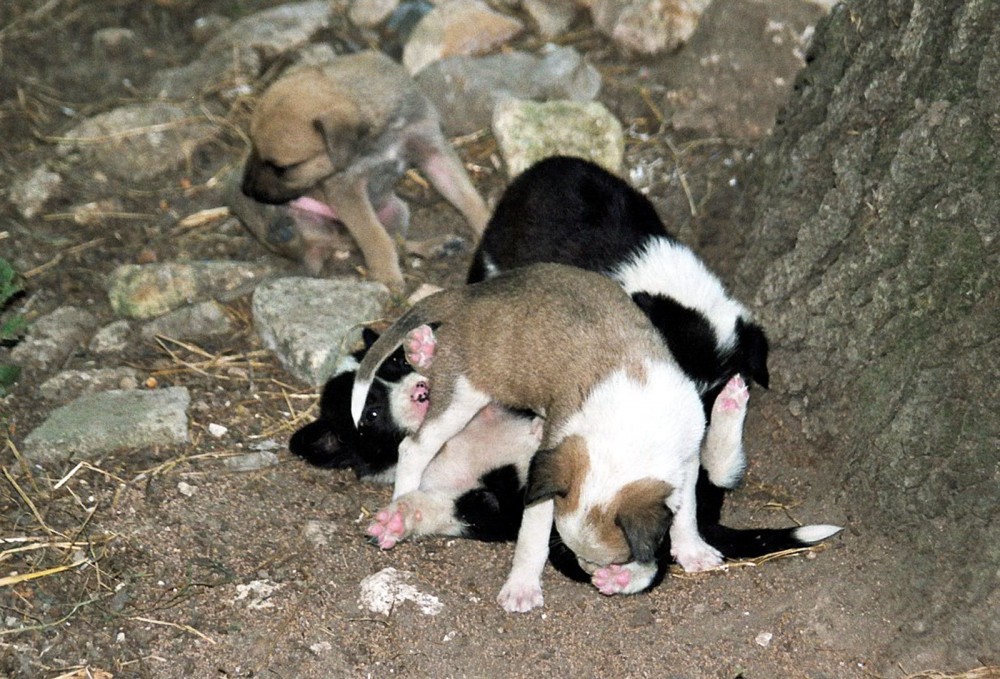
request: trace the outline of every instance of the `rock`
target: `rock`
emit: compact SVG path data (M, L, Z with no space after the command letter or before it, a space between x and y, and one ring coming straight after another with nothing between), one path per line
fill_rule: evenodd
M294 2L252 14L223 28L207 42L198 59L184 66L162 71L155 76L147 89L154 95L162 99L177 100L200 95L209 90L219 93L225 101L252 91L251 84L261 72L263 65L307 45L314 34L330 24L330 12L326 1L317 0L312 2Z
M71 306L65 306L30 323L25 338L12 349L11 358L15 364L25 367L30 367L46 370L62 364L74 350L86 343L98 325L96 317L84 310Z
M548 45L542 49L539 56L522 52L512 52L482 57L450 57L430 64L416 76L417 82L439 110L446 134L454 136L465 134L489 127L497 102L507 98L541 101L558 100L592 101L597 95L601 86L600 73L573 48Z
M445 0L431 11L417 24L403 50L403 64L411 74L415 74L435 60L451 56L485 54L508 41L523 30L523 25L520 21L495 11L477 0Z
M57 173L51 171L43 165L38 167L27 177L12 184L7 197L24 219L31 219L39 213L44 205L62 185L62 176Z
M185 412L190 398L186 387L173 387L159 390L147 391L134 390L128 391L116 390L85 395L57 409L38 427L25 437L21 450L26 459L39 463L51 463L67 461L73 457L90 458L122 448L179 445L188 442L188 420Z
M553 38L567 31L581 10L581 5L573 0L523 0L522 5L524 9L534 21L541 36L548 39Z
M595 0L591 6L591 12L595 27L608 36L620 47L628 51L644 54L652 54L673 50L688 40L694 32L705 9L711 4L711 0Z
M240 472L253 471L277 465L280 461L276 453L264 451L260 451L232 457L226 458L223 463L227 469Z
M118 354L125 350L130 344L132 331L131 324L126 320L118 320L98 330L92 338L88 346L90 352L96 354Z
M157 102L125 106L91 117L65 134L57 149L62 156L77 155L86 163L95 165L102 171L123 181L142 182L157 177L182 165L199 146L216 134L216 124L212 123L196 107Z
M48 379L39 386L39 393L47 400L66 402L83 394L101 391L135 389L138 385L138 375L135 369L130 367L115 367L84 370L73 370L63 371Z
M360 339L360 325L378 317L389 295L387 288L381 284L348 278L332 279L297 278L277 279L263 284L254 293L252 305L255 328L266 346L276 353L281 363L296 377L312 385L322 385L335 371L338 362Z
M371 612L388 616L396 607L408 601L413 602L424 615L437 615L445 608L437 597L421 592L409 582L415 577L413 573L388 567L362 580L360 584L359 607Z
M506 100L498 104L493 119L493 131L506 164L508 177L514 177L539 160L557 154L575 155L589 159L616 174L620 173L624 152L624 135L620 123L602 104L565 101L538 103L516 100Z
M112 307L117 314L128 318L149 319L185 305L211 299L226 301L247 294L262 280L273 273L273 269L266 265L243 262L227 262L206 261L189 263L170 262L141 265L120 265L110 275L108 296Z
M761 3L738 0L716 0L705 13L695 34L676 60L668 75L669 87L663 104L675 128L698 130L707 134L747 139L764 137L771 132L777 112L787 100L796 75L804 64L804 54L815 23L825 14L818 5L796 1Z
M159 317L143 326L141 334L144 339L151 340L157 335L179 340L190 340L233 333L234 325L221 304L212 299L198 304L183 307Z
M355 0L351 4L348 14L350 21L361 28L373 28L385 21L399 6L399 0Z

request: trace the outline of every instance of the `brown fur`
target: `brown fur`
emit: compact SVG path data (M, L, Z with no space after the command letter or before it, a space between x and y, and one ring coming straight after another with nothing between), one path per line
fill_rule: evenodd
M618 284L599 274L558 264L539 264L512 270L483 283L437 293L417 303L379 338L358 368L358 380L367 379L407 333L422 324L441 323L435 330L437 346L434 362L425 372L435 393L425 421L431 421L451 404L456 379L463 375L475 387L503 405L543 413L547 421L543 449L558 444L559 426L577 412L593 387L614 371L625 368L632 374L641 374L643 362L651 357L672 360L653 327ZM496 351L468 350L473 347L496 346Z
M244 168L242 192L257 201L281 205L308 193L328 203L356 241L374 278L398 287L403 283L393 236L404 237L409 213L393 192L396 183L408 165L417 164L436 187L465 217L476 237L480 236L488 218L487 208L472 185L458 157L442 135L437 112L402 67L381 53L371 51L339 57L328 65L301 69L278 80L262 95L251 120L250 135L253 146ZM314 236L304 240L301 256L313 273L318 274L330 248Z
M530 476L532 481L529 491L531 495L525 499L528 504L543 498L554 496L559 512L571 512L579 509L581 485L589 470L589 455L586 448L586 443L578 436L569 436L556 449L538 451L532 459Z

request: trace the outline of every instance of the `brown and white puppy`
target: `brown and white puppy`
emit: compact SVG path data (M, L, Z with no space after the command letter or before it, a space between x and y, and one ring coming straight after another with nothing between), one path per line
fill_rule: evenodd
M407 205L394 194L394 188L407 167L418 166L442 195L462 213L477 239L489 218L487 208L440 129L438 113L402 67L380 52L367 51L338 57L327 65L297 69L279 79L263 93L250 122L251 152L245 164L241 190L248 197L267 204L293 203L297 209L316 212L316 220L296 222L302 261L312 274L318 274L334 249L335 234L323 226L324 221L343 223L360 248L373 277L392 286L403 285L394 237L405 237L409 216Z
M697 390L676 363L654 327L619 285L599 274L557 264L537 264L503 273L488 281L432 295L417 303L383 334L360 363L352 393L351 412L357 424L377 366L418 326L434 325L437 344L432 364L425 370L433 395L426 416L416 433L401 442L393 496L394 500L418 488L424 471L440 449L490 403L533 411L545 417L541 447L529 472L528 501L518 536L512 570L497 599L507 611L526 611L543 604L540 577L548 552L548 540L553 518L563 541L583 563L597 569L630 564L640 573L655 571L656 551L669 530L672 557L688 572L718 566L722 555L700 537L696 521L695 490L705 418Z

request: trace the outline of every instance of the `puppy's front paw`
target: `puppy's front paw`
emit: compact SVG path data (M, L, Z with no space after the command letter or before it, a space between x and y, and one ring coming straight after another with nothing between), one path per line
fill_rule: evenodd
M612 595L620 593L626 589L631 581L631 573L624 567L618 564L613 564L609 566L597 569L593 574L591 580L592 584L597 588L599 592L605 595Z
M373 538L381 549L390 549L395 546L398 541L409 535L412 529L408 524L420 519L420 512L416 510L408 523L408 507L403 503L397 503L381 510L376 513L375 521L367 528L366 533Z
M436 345L436 341L432 329L427 325L422 325L409 332L404 341L405 352L407 361L416 369L426 369L432 364Z
M691 541L672 545L671 554L677 563L687 572L699 572L709 570L718 566L724 561L720 552L703 541Z
M540 581L522 582L509 579L502 588L497 598L498 603L508 612L526 612L543 605L544 601Z

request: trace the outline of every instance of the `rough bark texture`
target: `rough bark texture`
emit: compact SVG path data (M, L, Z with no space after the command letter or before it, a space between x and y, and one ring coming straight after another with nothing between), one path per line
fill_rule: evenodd
M995 0L865 0L838 6L818 28L808 64L750 178L745 258L739 268L737 288L755 303L775 345L773 380L820 456L830 486L819 491L833 495L853 526L850 549L875 551L874 543L888 545L893 557L885 566L884 590L866 593L881 602L886 619L899 629L892 661L951 665L1000 664L1000 490L998 400L1000 313L998 306L998 241L1000 210L1000 3Z

